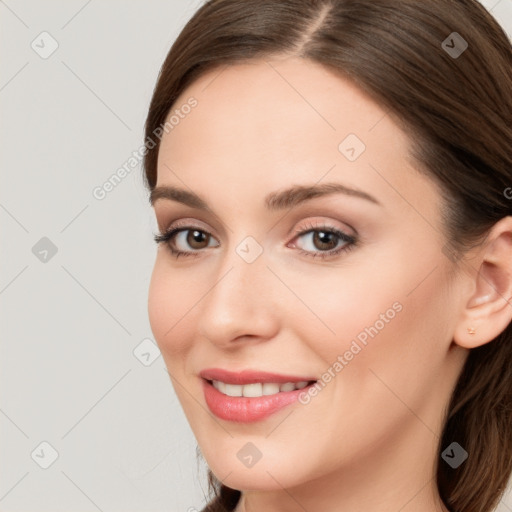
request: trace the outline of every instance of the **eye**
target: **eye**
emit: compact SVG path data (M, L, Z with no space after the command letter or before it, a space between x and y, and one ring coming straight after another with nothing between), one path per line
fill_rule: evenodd
M297 235L294 239L306 238L306 248L298 246L299 253L311 257L328 258L353 248L357 241L355 237L347 234L331 226L310 224L296 231ZM209 243L214 240L212 235L206 231L193 226L176 226L154 236L155 243L165 243L170 253L177 258L181 256L199 256L202 251L209 247L217 247L221 244L213 245ZM297 246L294 242L293 247Z
M211 234L199 228L191 226L186 226L182 227L174 227L163 233L155 235L154 240L158 243L165 243L170 252L177 258L180 256L198 256L200 250L209 247L209 242L214 239ZM189 248L193 249L191 252Z
M341 252L353 248L356 243L356 238L341 231L331 226L323 225L310 225L298 231L299 233L296 239L304 238L307 242L301 248L299 245L300 253L308 256L315 257L325 258L336 255ZM296 244L291 245L296 246Z

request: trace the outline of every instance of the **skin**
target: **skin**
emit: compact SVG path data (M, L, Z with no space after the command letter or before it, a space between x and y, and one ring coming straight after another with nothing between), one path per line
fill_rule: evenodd
M312 62L283 56L210 71L191 84L174 104L176 109L193 96L199 103L174 129L163 135L159 153L157 186L171 185L193 191L206 200L211 210L203 211L164 198L153 204L159 229L165 231L179 220L212 236L191 246L182 231L174 246L200 255L175 258L164 243L159 245L149 291L149 320L177 395L209 467L225 485L244 491L236 512L264 510L268 512L338 511L421 512L444 511L434 479L444 411L470 349L493 340L511 321L511 308L505 299L511 298L512 225L510 216L497 223L487 242L468 254L467 264L458 271L442 249L446 241L442 228L440 191L433 181L416 170L407 155L408 137L381 107L350 82ZM373 325L397 300L403 307L307 405L296 403L259 422L244 424L220 420L207 409L198 372L216 366L236 371L249 368L279 373L313 376L319 379L365 328ZM342 193L319 197L283 211L267 211L263 201L266 194L293 186L328 182L340 183L373 195L380 204ZM310 234L296 235L296 229L306 233L316 222L358 237L352 249L323 260L300 253L298 248L317 254L327 249ZM352 163L337 148L350 132L363 141L367 149ZM250 264L243 260L235 249L248 236L254 237L264 252ZM250 441L263 455L250 469L236 455ZM331 247L346 244L335 237Z

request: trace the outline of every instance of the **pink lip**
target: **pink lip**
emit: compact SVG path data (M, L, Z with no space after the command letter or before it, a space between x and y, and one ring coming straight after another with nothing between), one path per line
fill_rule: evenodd
M225 395L219 391L207 380L202 379L203 389L206 403L212 413L219 418L228 421L243 423L248 423L262 420L298 400L300 393L307 391L312 384L302 389L286 392L280 392L274 395L270 395L259 397L232 397Z
M289 382L295 383L303 381L308 381L306 382L317 380L315 377L285 375L253 370L246 370L239 372L233 372L217 368L212 368L203 370L199 374L204 380L217 380L229 384L236 384L240 385L256 383L276 383L281 384Z

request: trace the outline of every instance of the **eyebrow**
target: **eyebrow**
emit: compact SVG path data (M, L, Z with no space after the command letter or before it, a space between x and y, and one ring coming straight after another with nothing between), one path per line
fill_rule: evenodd
M280 191L269 193L265 198L264 202L267 209L271 211L277 211L293 207L311 199L336 193L341 193L350 196L361 198L379 205L382 205L376 198L360 190L354 189L338 183L325 183L317 185L299 185ZM151 191L149 200L152 207L159 200L163 199L175 201L196 209L205 210L210 210L206 201L198 195L193 192L183 189L171 186L158 186Z

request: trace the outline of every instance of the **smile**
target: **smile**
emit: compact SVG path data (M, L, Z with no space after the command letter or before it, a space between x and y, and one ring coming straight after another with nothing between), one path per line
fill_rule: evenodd
M283 392L288 392L305 388L305 387L312 382L305 381L295 382L297 383L289 382L280 384L267 382L263 383L254 383L243 385L231 384L216 380L210 381L214 388L224 395L232 397L258 397L274 395Z
M300 394L305 392L318 381L311 381L285 382L280 384L268 382L255 382L247 384L232 384L217 380L208 380L203 378L202 383L205 402L211 412L219 418L228 421L242 423L249 423L263 420L286 407L298 402Z

